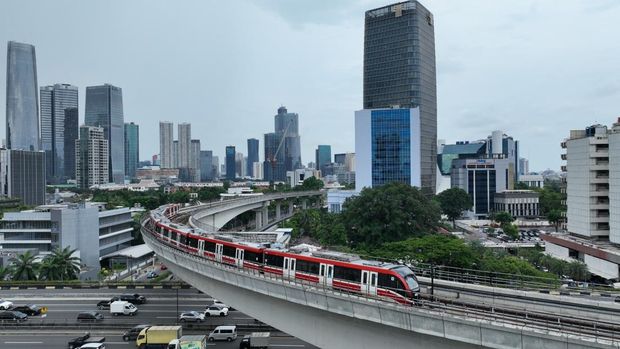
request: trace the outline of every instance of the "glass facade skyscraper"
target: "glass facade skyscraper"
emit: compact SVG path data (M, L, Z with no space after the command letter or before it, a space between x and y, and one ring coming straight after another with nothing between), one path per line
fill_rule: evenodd
M6 98L6 140L8 149L38 151L40 147L39 128L39 114L36 59L35 49L34 45L9 41L7 49Z
M125 137L125 166L126 176L131 179L131 178L135 178L138 166L139 160L139 126L132 122L130 123L125 123L124 127Z
M381 109L363 110L356 112L355 118L356 176L356 190L360 190L365 187L376 187L392 182L399 182L420 187L421 179L420 119L419 108L410 109Z
M213 163L213 153L210 149L205 151L200 151L200 168L201 182L205 182L213 180L215 175L215 171Z
M226 179L233 180L236 178L236 148L233 146L227 146L225 149L225 155L226 175Z
M253 164L259 161L259 139L252 138L247 140L247 145L248 151L246 169L246 175L250 177L255 178L256 176L253 171Z
M286 108L283 106L277 109L278 111L274 118L275 120L275 132L280 137L284 137L284 143L280 150L284 156L284 161L285 171L292 171L303 167L301 160L301 151L299 129L299 118L297 113L289 113Z
M279 152L278 148L281 142L281 134L275 133L268 133L264 135L264 144L265 160L263 164L264 179L268 181L285 181L286 179L285 157L281 147Z
M24 205L36 206L45 204L45 190L46 186L44 152L38 151L0 149L0 195L8 197L19 198Z
M319 145L315 151L315 157L316 169L321 171L321 175L325 177L326 171L325 173L325 168L331 161L331 145Z
M74 167L73 172L69 172L66 167L67 158L75 158L74 146L77 135L78 121L71 116L68 124L66 118L66 110L71 108L78 111L78 87L68 84L54 84L56 85L45 86L40 88L41 143L41 149L45 151L46 163L46 174L48 182L54 184L63 183L69 178L74 177ZM70 149L65 150L66 144L73 145ZM71 131L66 129L71 127Z
M65 108L64 129L64 163L65 177L68 179L75 179L75 170L76 151L75 149L76 141L79 137L79 114L77 106L76 108Z
M124 123L122 93L122 89L109 84L98 86L91 86L86 88L85 124L91 126L102 127L104 131L104 138L108 140L109 154L109 180L118 184L123 184L125 175L124 128Z
M421 189L434 194L436 185L437 129L436 77L433 14L416 0L399 3L367 11L365 15L363 102L364 109L393 108L412 108L419 107L420 112L421 180Z

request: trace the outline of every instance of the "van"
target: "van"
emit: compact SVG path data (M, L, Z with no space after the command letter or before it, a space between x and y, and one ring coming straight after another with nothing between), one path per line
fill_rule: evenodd
M236 326L218 326L209 334L208 339L212 342L216 340L225 340L229 342L236 340L237 336Z

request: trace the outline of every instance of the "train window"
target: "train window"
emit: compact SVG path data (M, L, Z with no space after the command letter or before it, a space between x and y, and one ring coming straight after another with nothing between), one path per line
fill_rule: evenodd
M188 242L188 246L192 247L193 248L198 248L198 239L190 237L187 238Z
M215 251L215 243L210 241L205 241L205 245L204 247L205 251L214 253Z
M296 270L298 271L312 274L317 275L319 274L319 263L302 260L297 260L297 266Z
M179 243L183 245L187 245L187 237L185 235L181 234L179 234L180 236Z
M361 270L343 267L338 266L334 266L334 278L357 282L360 282L361 278Z
M163 233L164 236L169 238L170 236L170 231L166 229L163 229L162 227Z
M223 248L223 255L226 256L236 258L236 248L224 245Z
M177 238L177 233L174 231L170 231L170 237L172 240L176 240Z
M253 252L251 251L245 250L244 254L244 258L246 261L250 261L255 262L262 263L262 254Z
M284 257L280 256L272 255L265 255L265 263L272 266L283 267L284 261Z
M390 289L404 289L403 285L397 277L393 275L388 274L380 273L378 277L378 286Z

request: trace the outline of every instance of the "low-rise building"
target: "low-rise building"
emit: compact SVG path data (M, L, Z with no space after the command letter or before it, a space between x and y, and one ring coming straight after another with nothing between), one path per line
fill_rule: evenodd
M514 217L518 217L531 218L539 216L540 213L539 208L539 195L537 192L530 190L508 190L494 194L494 212L500 212L504 211L509 213Z
M313 169L307 168L302 169L297 169L293 171L287 171L286 174L287 178L287 182L292 188L303 184L304 180L311 177L319 178L319 171Z
M544 179L543 175L537 174L529 174L527 175L520 175L518 181L519 183L523 183L527 185L528 187L533 188L543 188L544 186Z
M359 195L359 192L352 190L328 190L327 195L327 202L328 212L333 213L340 213L346 200L352 197Z
M81 274L81 278L95 279L100 268L100 262L106 255L130 246L133 236L133 230L131 214L129 208L122 208L110 210L102 210L102 205L90 203L67 205L48 205L40 206L32 210L17 212L6 212L0 223L0 251L7 250L22 253L28 250L36 250L38 254L44 255L49 253L56 248L63 248L67 247L77 250L76 255L80 257L86 271Z

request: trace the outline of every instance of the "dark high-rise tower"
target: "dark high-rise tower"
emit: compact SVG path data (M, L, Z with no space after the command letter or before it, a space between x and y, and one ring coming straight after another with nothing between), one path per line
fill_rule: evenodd
M6 140L8 149L38 151L40 147L39 130L39 115L36 58L34 45L9 41L7 48L6 102Z
M255 178L255 174L253 172L253 166L254 162L259 162L259 140L252 138L247 140L248 153L247 158L246 171L246 175L252 178Z
M299 128L299 117L297 113L289 113L285 107L281 106L275 116L275 132L281 140L284 136L284 141L283 145L280 149L284 156L284 161L285 171L292 171L303 167L301 161L301 156ZM284 172L284 180L286 175Z
M125 140L125 166L126 176L131 179L131 178L135 178L139 160L139 125L132 122L124 124Z
M75 179L76 163L76 148L75 150L76 141L79 137L79 118L78 107L74 108L69 108L65 109L64 128L64 154L65 152L64 161L65 177L68 178Z
M124 183L125 169L124 170L125 159L124 123L122 93L122 89L118 87L108 84L98 86L86 87L85 125L90 126L102 127L104 131L104 139L108 140L109 156L109 180L120 184Z
M227 146L225 149L225 155L226 175L226 179L233 180L236 178L236 163L235 159L236 155L236 151L235 146Z
M417 1L407 1L367 11L365 17L363 104L364 109L392 108L396 106L400 108L420 108L420 152L421 188L434 193L436 179L437 127L436 79L433 14Z
M78 137L77 133L78 123L77 118L66 123L67 109L73 109L77 111L78 105L78 87L68 84L56 84L40 88L41 141L41 148L46 154L46 175L48 182L55 184L60 183L64 183L66 179L74 177L75 168L73 166L70 173L66 168L66 162L70 161L74 164L75 153L74 149L75 145L75 141ZM69 151L65 151L65 145L70 145ZM67 131L68 127L74 128Z

